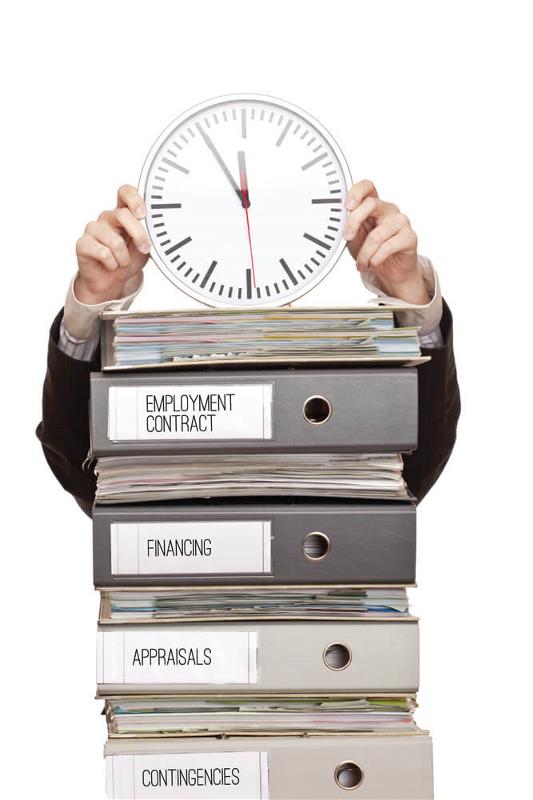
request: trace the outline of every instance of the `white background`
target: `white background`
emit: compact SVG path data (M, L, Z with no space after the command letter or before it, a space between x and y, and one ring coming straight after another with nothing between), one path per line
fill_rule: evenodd
M436 798L525 798L531 787L530 717L531 631L528 584L531 578L531 412L529 324L531 289L531 45L526 3L514 2L239 2L12 2L2 11L0 53L2 72L1 166L3 310L3 523L2 723L9 751L1 782L6 797L101 798L104 792L102 748L105 727L94 699L96 597L92 590L90 523L48 471L33 430L39 420L48 326L60 306L75 266L74 245L85 224L112 201L118 184L136 181L151 142L175 115L202 99L239 90L267 93L292 101L318 117L337 137L357 178L372 177L384 198L395 201L411 218L423 253L433 258L455 318L456 352L463 404L458 443L447 470L420 508L417 611L422 618L422 684L418 720L435 735ZM340 296L345 303L365 296L347 256L316 301ZM152 267L147 270L146 302L178 306L180 296ZM205 214L217 214L206 191Z

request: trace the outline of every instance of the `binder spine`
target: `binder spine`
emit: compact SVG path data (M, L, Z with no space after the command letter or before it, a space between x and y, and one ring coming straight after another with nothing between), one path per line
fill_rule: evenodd
M256 777L255 792L247 787L246 800L322 800L353 795L361 800L384 798L388 800L433 800L433 763L431 738L426 735L404 736L344 736L286 737L275 738L231 736L225 739L201 738L158 740L155 744L149 740L108 740L105 749L108 797L118 800L135 796L160 798L161 786L145 786L168 776L170 770L190 764L195 756L204 767L214 755L234 754L241 765L245 763L246 755L256 754L258 764L266 766L262 772L257 768L247 775L248 779ZM236 800L235 787L229 787L225 794L221 788L216 796ZM181 787L174 792L166 790L165 797L188 797ZM134 794L137 786L142 787L142 794Z
M91 441L94 455L137 455L221 453L308 453L319 452L346 453L409 452L417 446L417 372L414 367L391 368L316 370L300 369L280 371L256 370L244 372L205 373L160 372L156 376L139 373L92 373L91 378Z
M197 585L286 585L295 584L408 585L415 582L416 545L416 509L413 503L314 503L252 505L238 502L230 504L174 504L150 506L95 506L93 516L94 583L97 588Z
M305 622L267 622L245 623L215 622L144 625L139 624L99 626L97 640L97 675L98 691L101 696L120 694L172 694L184 692L242 692L250 695L259 692L345 692L362 693L371 692L412 694L418 691L419 671L419 644L417 619L409 618L401 621Z

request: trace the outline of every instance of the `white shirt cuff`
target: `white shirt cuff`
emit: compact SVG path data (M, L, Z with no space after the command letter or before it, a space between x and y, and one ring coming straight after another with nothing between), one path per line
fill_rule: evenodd
M424 305L417 305L411 304L399 298L395 298L388 295L381 289L378 276L371 270L360 273L364 286L376 294L376 301L380 303L397 306L405 306L407 310L394 313L400 326L414 326L419 327L419 336L423 337L438 329L442 316L442 297L437 274L430 260L423 256L418 256L418 262L422 270L425 284L431 301Z
M124 297L95 304L86 304L79 301L76 297L74 291L74 284L76 276L71 281L64 306L63 322L66 331L74 340L83 341L98 338L100 330L100 315L105 310L127 310L141 290L143 285L143 273L138 273L125 284L126 293Z

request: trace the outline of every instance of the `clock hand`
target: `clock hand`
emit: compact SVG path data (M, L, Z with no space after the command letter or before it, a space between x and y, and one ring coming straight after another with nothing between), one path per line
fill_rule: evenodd
M196 127L204 140L204 141L211 151L231 184L244 208L244 199L237 183L213 142L209 136L197 122Z
M238 151L238 156L239 172L242 202L244 208L246 209L250 207L250 203L249 190L246 167L245 156L244 151Z
M242 202L245 212L249 247L250 253L252 273L253 283L254 289L256 286L256 282L252 243L248 209L250 205L249 196L249 190L247 176L245 157L244 151L238 151L239 174L240 178Z

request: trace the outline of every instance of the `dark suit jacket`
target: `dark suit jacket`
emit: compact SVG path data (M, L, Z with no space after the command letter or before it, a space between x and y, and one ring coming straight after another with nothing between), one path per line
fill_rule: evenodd
M52 323L49 342L47 371L43 391L43 416L37 430L48 464L64 489L71 493L85 512L90 516L94 498L96 481L92 465L87 463L89 444L88 410L90 372L100 370L100 357L98 351L90 362L73 359L61 351L57 345L62 311ZM441 326L444 342L442 347L423 350L424 355L431 355L432 361L419 366L419 444L415 452L404 457L404 476L411 491L420 501L439 477L453 449L460 410L460 400L452 342L452 316L445 302Z

